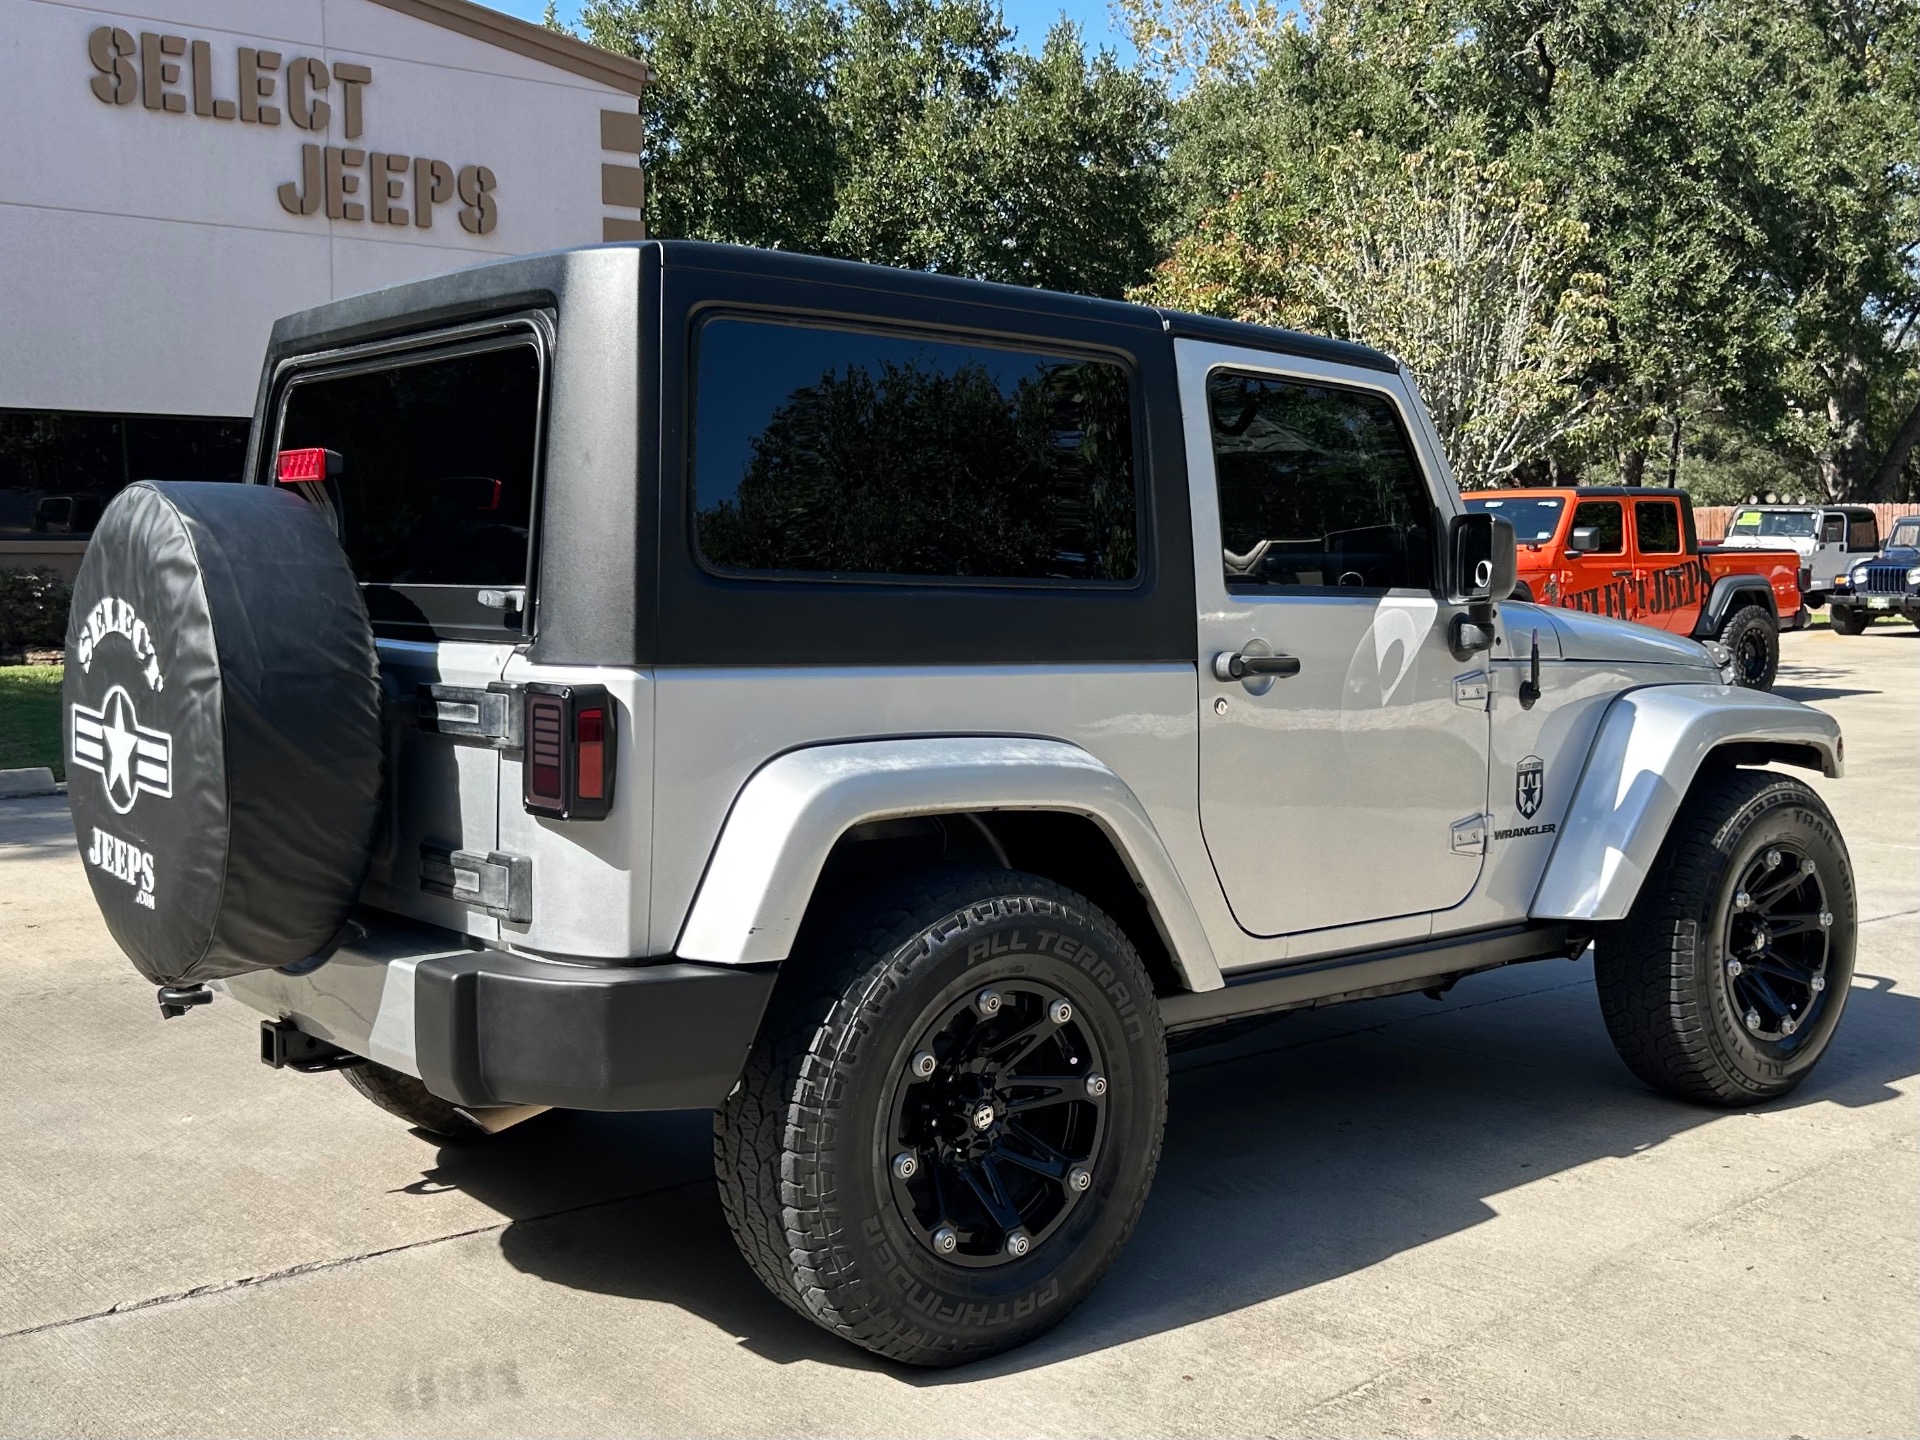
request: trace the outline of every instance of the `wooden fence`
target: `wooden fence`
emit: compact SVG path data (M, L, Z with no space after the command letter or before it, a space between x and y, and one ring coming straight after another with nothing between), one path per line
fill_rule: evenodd
M1717 541L1723 539L1737 513L1754 507L1750 505L1732 506L1700 506L1695 509L1698 536L1701 541ZM1879 532L1884 542L1895 519L1904 516L1920 513L1920 505L1911 504L1876 503L1870 506L1876 516Z

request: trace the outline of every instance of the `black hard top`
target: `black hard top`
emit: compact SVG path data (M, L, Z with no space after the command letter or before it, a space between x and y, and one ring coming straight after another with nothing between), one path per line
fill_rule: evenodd
M446 274L324 304L280 319L273 328L272 350L300 349L319 339L338 341L403 315L460 311L490 291L505 295L552 287L581 259L599 252L654 251L662 268L754 275L786 282L851 287L1049 316L1149 325L1172 336L1271 351L1396 374L1399 363L1376 349L1332 338L1124 302L797 253L698 241L664 240L581 247L486 262Z

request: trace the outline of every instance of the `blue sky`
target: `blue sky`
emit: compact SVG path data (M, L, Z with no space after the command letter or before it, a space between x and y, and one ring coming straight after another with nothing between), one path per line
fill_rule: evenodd
M1063 12L1080 25L1090 48L1109 46L1125 56L1131 55L1131 48L1119 31L1112 28L1106 0L1001 0L1008 25L1017 32L1017 43L1024 48L1037 48L1054 20ZM545 0L482 0L496 8L538 23L542 16ZM559 11L563 19L570 21L576 17L579 7L578 0L560 0Z

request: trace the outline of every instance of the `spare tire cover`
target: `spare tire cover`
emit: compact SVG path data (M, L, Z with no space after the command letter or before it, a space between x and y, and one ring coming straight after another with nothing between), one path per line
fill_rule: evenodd
M114 498L95 531L73 587L63 698L69 798L83 864L109 930L140 971L159 985L184 984L291 965L321 952L339 928L366 875L380 804L382 745L377 657L364 604L345 556L321 509L281 489L242 484L140 482Z

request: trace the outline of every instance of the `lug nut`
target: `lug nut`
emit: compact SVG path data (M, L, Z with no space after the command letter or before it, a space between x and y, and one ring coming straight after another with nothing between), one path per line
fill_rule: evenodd
M1068 1023L1072 1018L1073 1012L1070 1003L1064 999L1057 999L1048 1007L1048 1017L1055 1026L1062 1026Z
M1750 1009L1744 1016L1745 1023L1750 1030L1757 1031L1760 1027L1760 1018L1756 1010Z
M1745 911L1750 908L1752 903L1750 895L1745 890L1737 892L1733 900L1735 910Z
M911 1152L902 1152L893 1157L891 1164L892 1173L900 1180L909 1180L918 1172L919 1164L917 1157Z
M942 1224L933 1231L930 1238L932 1247L938 1254L951 1255L957 1248L958 1240L956 1231L949 1225Z
M1108 1084L1106 1077L1096 1072L1087 1075L1083 1083L1087 1095L1094 1098L1099 1098L1107 1092Z
M1830 911L1822 910L1818 916L1818 924L1823 929L1828 929L1832 926L1834 917Z
M1765 856L1765 863L1769 869L1779 868L1782 858L1781 852L1777 849L1769 849Z
M998 1013L1002 1005L1002 999L996 991L990 988L981 991L976 997L974 1003L979 1014L984 1018L990 1019Z
M1826 986L1826 981L1824 976L1816 975L1811 978L1809 984L1809 988L1816 993L1823 991Z
M1032 1242L1030 1235L1023 1229L1016 1229L1008 1233L1005 1243L1005 1253L1012 1258L1020 1258L1027 1254L1031 1248Z
M911 1062L912 1073L923 1079L931 1077L937 1067L936 1057L929 1051L923 1050L915 1054Z
M1730 958L1726 963L1726 972L1731 977L1737 977L1743 973L1744 967L1741 961L1735 958Z
M1085 1193L1092 1185L1092 1176L1088 1167L1076 1165L1069 1170L1067 1177L1067 1184L1072 1191Z
M1789 1016L1782 1019L1781 1024L1781 1030L1782 1034L1789 1035L1793 1034L1797 1028L1797 1022L1794 1017Z

